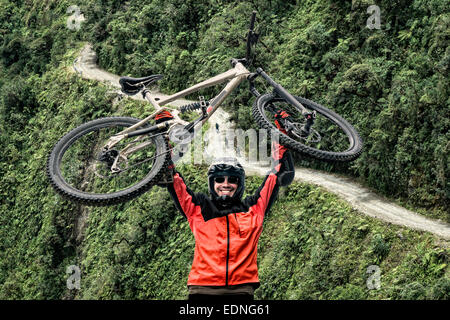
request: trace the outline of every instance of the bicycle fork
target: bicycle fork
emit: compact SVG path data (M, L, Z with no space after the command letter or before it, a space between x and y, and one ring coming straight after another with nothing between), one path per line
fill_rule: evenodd
M272 79L262 68L257 68L256 73L261 76L274 88L274 92L280 97L284 99L289 103L295 106L301 110L302 114L306 118L306 123L302 126L301 130L307 137L310 133L311 127L313 126L315 117L315 113L311 112L307 109L293 96L284 88L279 84ZM248 80L251 82L250 91L257 97L260 95L252 85L252 81L256 76L256 74Z

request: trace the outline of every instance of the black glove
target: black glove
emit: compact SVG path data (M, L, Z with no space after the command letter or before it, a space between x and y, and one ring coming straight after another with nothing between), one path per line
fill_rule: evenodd
M290 121L291 117L286 111L282 110L278 110L275 114L275 124L280 131L286 134L287 134L285 127L286 120Z

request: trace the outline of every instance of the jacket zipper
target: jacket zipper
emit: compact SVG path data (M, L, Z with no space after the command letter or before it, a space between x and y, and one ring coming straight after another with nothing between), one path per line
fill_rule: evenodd
M228 286L228 278L229 260L229 255L230 241L230 237L229 222L228 215L226 216L227 224L227 249L226 266L226 284L224 285Z

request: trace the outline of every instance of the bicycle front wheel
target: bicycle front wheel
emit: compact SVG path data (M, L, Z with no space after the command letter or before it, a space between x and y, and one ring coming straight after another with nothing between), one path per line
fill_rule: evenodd
M61 138L52 150L47 163L47 174L54 189L62 196L76 202L89 205L110 205L128 201L142 194L152 187L164 173L162 169L166 167L169 155L168 146L162 135L148 136L140 136L139 139L129 138L123 140L106 152L103 149L110 137L137 123L139 119L128 117L109 117L90 121L74 129ZM136 151L125 157L120 156L120 151L127 147L131 148L136 147ZM110 169L115 165L115 170ZM143 148L137 148L138 144Z
M314 124L307 136L302 131L306 121L304 116L299 108L274 94L265 94L258 97L253 106L253 115L259 126L266 129L279 131L280 145L281 144L300 153L306 154L320 160L335 161L345 162L354 160L361 154L363 145L362 140L355 128L339 115L325 107L317 103L301 97L295 96L295 99L315 115ZM278 130L275 124L275 112L282 110L289 114L290 131L285 134Z

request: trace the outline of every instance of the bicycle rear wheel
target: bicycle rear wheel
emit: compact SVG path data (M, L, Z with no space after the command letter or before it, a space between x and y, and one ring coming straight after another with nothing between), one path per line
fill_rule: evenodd
M109 117L90 121L74 129L61 138L52 150L47 163L47 174L54 189L62 196L76 202L89 205L110 205L128 201L142 194L152 187L161 177L169 157L168 146L162 135L148 136L140 136L141 141L134 138L124 139L105 153L103 147L111 136L140 121L139 119L128 117ZM143 142L148 143L145 147L131 154L127 157L119 157L119 151L129 145L135 146ZM116 160L118 171L112 172L111 167Z
M352 125L336 113L317 103L301 97L295 96L295 99L312 112L315 112L315 117L314 124L309 135L305 136L301 129L305 123L305 118L300 109L296 106L273 94L265 94L258 97L253 106L253 115L259 126L266 129L278 131L281 144L300 153L306 154L320 160L335 161L345 162L354 160L361 154L363 145L361 137ZM291 127L287 134L280 132L275 124L275 114L277 110L285 110L290 116L289 120Z

